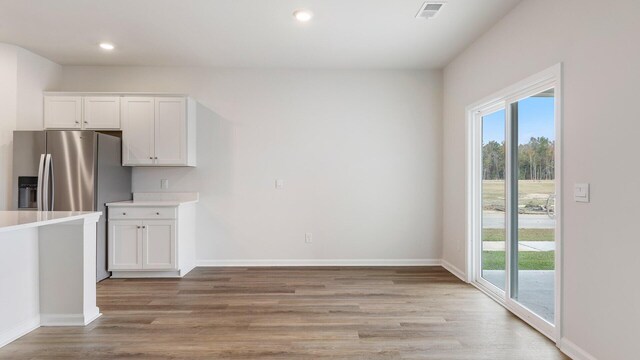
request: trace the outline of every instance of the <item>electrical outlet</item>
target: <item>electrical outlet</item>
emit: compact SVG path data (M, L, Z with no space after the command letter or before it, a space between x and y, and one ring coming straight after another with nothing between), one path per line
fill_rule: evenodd
M305 243L311 243L313 242L312 233L305 233Z
M160 188L163 189L168 189L169 187L169 183L168 179L161 179L161 181Z

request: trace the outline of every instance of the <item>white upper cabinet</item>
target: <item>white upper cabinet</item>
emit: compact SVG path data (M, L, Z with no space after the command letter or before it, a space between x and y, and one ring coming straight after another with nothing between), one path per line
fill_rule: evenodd
M186 103L184 98L155 98L155 105L156 116L155 123L155 132L156 150L155 157L157 165L183 165L187 163L187 135L186 112Z
M123 149L123 165L132 166L196 166L195 141L195 100L185 97L125 97L121 99L122 107Z
M116 130L120 129L120 96L83 96L61 95L45 95L44 99L45 103L44 110L44 129L93 129Z
M122 163L125 166L196 166L196 101L186 96L148 93L93 93L71 92L44 92L44 129L113 130L122 130Z
M152 165L155 163L154 146L155 100L153 97L123 97L121 100L121 115L123 134L123 165Z
M44 96L44 127L48 129L82 129L82 97L78 96Z
M120 96L88 96L84 98L84 106L83 129L120 129Z

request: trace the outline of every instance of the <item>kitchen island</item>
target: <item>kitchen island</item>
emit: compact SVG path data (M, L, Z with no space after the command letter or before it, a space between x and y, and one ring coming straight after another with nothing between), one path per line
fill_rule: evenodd
M101 212L41 211L0 211L0 347L41 326L85 326L100 316L96 301L96 224L100 217Z

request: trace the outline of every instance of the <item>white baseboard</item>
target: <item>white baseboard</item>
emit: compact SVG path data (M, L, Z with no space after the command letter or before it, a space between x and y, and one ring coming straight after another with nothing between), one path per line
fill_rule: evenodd
M558 341L557 345L560 350L569 357L574 360L597 360L596 358L578 346L574 343L563 337Z
M196 266L195 260L194 262L192 262L186 266L185 267L181 267L180 274L181 277L183 277L193 270Z
M440 259L302 259L298 260L290 259L247 259L243 260L196 260L197 266L206 267L275 267L298 266L440 266L442 263Z
M96 312L86 316L82 314L41 314L40 319L40 326L84 326L90 323L103 314Z
M457 277L466 283L468 283L467 277L465 273L455 266L449 262L443 259L441 262L443 267Z
M138 278L180 278L185 275L178 271L142 271L138 270L126 271L118 271L112 270L111 278L115 279Z
M0 348L14 341L32 331L40 327L40 318L41 317L37 316L33 318L23 322L9 330L0 333Z

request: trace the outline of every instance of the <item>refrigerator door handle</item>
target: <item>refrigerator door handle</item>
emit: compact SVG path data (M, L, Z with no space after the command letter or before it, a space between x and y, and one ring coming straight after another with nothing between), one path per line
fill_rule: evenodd
M39 211L43 211L43 201L42 203L43 197L42 198L43 192L43 174L45 158L45 154L41 154L39 163L38 176L37 188L36 191L37 191L36 195L37 209Z
M46 153L45 160L44 172L43 189L43 211L50 211L49 204L49 187L50 187L51 155Z
M50 181L51 185L51 201L50 210L53 211L54 209L55 191L54 172L54 168L53 159L51 155L49 155L50 159L49 167L51 179Z

